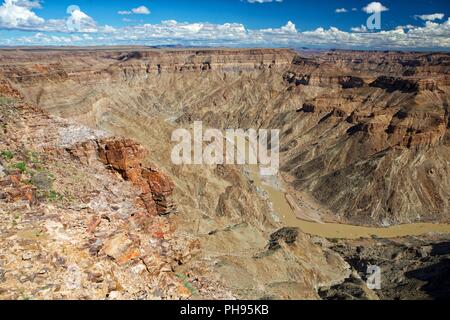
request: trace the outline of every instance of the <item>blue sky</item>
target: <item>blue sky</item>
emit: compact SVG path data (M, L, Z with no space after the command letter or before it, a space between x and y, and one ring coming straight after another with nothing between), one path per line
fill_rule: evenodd
M82 45L105 44L143 44L148 45L169 44L222 46L319 47L367 48L380 49L431 49L450 50L450 2L446 0L383 0L379 2L356 0L171 0L42 0L0 0L0 45ZM381 13L381 29L367 30L366 20L372 13Z

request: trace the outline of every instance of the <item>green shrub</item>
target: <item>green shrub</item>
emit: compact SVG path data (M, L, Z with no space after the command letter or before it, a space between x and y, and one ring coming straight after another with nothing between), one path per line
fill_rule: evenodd
M27 151L26 154L27 160L34 164L38 164L40 162L40 158L38 153L36 152L31 151Z
M11 160L14 156L14 154L10 151L7 150L5 151L0 152L0 156L4 159L7 160Z
M7 97L0 96L0 105L8 104L12 102L13 100L11 98L7 98Z
M16 163L14 167L17 169L19 169L22 173L26 171L26 164L23 162L18 162L20 163Z
M48 193L47 198L48 200L54 202L63 200L63 196L57 192L53 190Z
M197 291L196 290L189 281L187 276L183 274L178 273L174 274L181 280L182 280L184 287L189 290L189 292L193 295L197 295Z

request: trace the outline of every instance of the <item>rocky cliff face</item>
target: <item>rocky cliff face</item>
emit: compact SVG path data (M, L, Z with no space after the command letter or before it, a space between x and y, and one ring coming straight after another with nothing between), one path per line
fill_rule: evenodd
M210 277L207 282L201 278L208 274L206 267L197 277L195 286L190 284L196 272L188 275L176 272L178 267L189 262L199 249L199 240L177 231L172 219L156 215L166 213L163 201L172 194L173 182L156 169L143 168L136 177L148 184L143 188L130 175L118 174L119 164L141 167L143 148L132 141L108 136L104 132L94 131L69 121L50 116L18 100L1 102L0 117L1 130L0 155L0 243L2 250L0 257L0 299L181 299L197 296L224 298L232 295L217 282L213 291L209 291L209 281L215 282L214 277ZM99 150L91 150L85 146L94 143L98 146ZM106 145L109 152L107 161L103 158ZM148 209L148 201L153 201L154 208ZM1 91L3 99L6 92Z
M246 86L246 79L239 80L236 86L211 94L207 99L216 105L223 106L224 112L217 112L205 106L206 101L200 101L189 107L180 120L185 123L200 118L216 126L281 128L282 132L282 161L285 178L292 187L292 192L308 191L327 209L334 213L330 218L353 223L386 225L419 221L449 221L448 137L449 119L448 109L449 87L449 54L391 53L365 53L336 51L328 53L301 55L294 57L291 65L279 74L262 73L258 79L253 81L253 87Z
M140 188L141 192L140 197L149 215L167 215L175 211L175 205L169 200L174 188L174 184L169 178L154 167L143 167L142 163L148 154L148 151L140 145L129 139L105 138L80 143L68 149L69 153L83 163L91 163L94 161L99 161L117 172L126 180L131 182Z
M449 261L450 245L447 238L435 235L428 239L408 237L403 239L385 240L360 240L348 243L344 241L335 244L333 248L342 254L352 267L354 271L351 277L341 284L334 286L321 288L320 293L324 299L337 300L373 299L394 300L421 300L446 299L449 295L449 283L450 265ZM368 290L365 284L368 275L367 270L368 266L379 266L381 274L381 285L379 290Z
M100 79L106 81L142 80L145 78L164 74L201 73L213 70L224 73L235 73L250 72L287 66L291 63L294 53L289 50L263 49L227 49L221 50L217 49L195 50L158 50L144 49L140 51L118 50L62 50L46 51L34 50L14 52L3 51L0 56L3 63L2 72L5 77L15 82L28 86L47 80L63 81L68 80L80 80L94 83ZM30 59L35 59L36 63L30 63Z
M291 97L297 100L302 106L290 120L286 116L284 120L293 124L286 126L285 147L286 160L284 169L293 176L292 182L297 189L307 189L338 216L352 222L367 224L374 222L382 224L402 223L416 221L448 221L449 215L448 197L449 139L448 131L449 65L449 54L364 53L362 59L355 60L356 53L334 52L301 59L297 58L283 78L293 93Z
M3 65L0 73L30 99L50 112L96 127L147 140L154 140L149 135L159 136L147 127L155 118L176 119L179 124L188 124L195 120L202 120L215 127L259 127L278 128L282 130L282 168L293 190L309 192L327 209L335 214L329 218L360 224L390 224L420 221L449 221L448 133L449 123L448 105L450 56L444 53L353 52L338 51L300 55L288 50L225 50L156 50L126 51L115 50L44 51L2 52ZM137 123L138 128L131 128L131 123Z
M61 168L55 175L53 168L49 168L61 189L68 185L69 192L50 190L49 195L58 205L57 211L45 201L42 205L51 217L57 212L58 219L52 234L34 253L43 257L32 261L13 258L23 247L8 250L0 266L7 276L0 288L16 288L2 291L4 297L56 298L61 297L88 298L319 298L317 287L338 283L348 276L348 264L320 241L302 233L291 239L280 238L276 250L270 248L271 235L282 227L274 215L266 198L239 168L232 166L200 167L171 165L170 157L170 134L177 125L173 120L184 114L184 110L199 99L207 99L213 88L246 80L246 90L250 90L254 80L264 74L282 78L282 72L294 56L294 52L282 50L266 50L146 51L99 51L14 52L2 51L2 78L7 87L22 93L28 101L56 115L70 118L69 122L56 117L30 111L20 117L24 119L23 129L14 131L31 150L34 142L38 152L57 155L51 165L63 162L81 175L74 180ZM49 265L54 242L58 251L71 252L63 257L74 279L68 287L57 273L63 270ZM19 280L24 263L29 269L25 276L35 276L41 267L51 270L49 275L26 290ZM5 248L19 231L12 227L3 239ZM59 203L76 193L75 209ZM47 234L44 219L32 225ZM55 285L41 293L44 282ZM69 249L63 249L69 244L59 239L73 239ZM93 264L98 267L91 277L88 272ZM16 153L19 147L13 144L4 148L11 148ZM33 218L32 210L19 209ZM3 110L22 110L9 105ZM8 197L8 207L17 205ZM15 200L29 198L25 193ZM86 202L93 205L87 209L83 206ZM17 228L25 228L21 221ZM9 227L12 221L2 223ZM48 119L37 121L34 117ZM47 143L35 143L41 139ZM221 100L214 98L216 105Z

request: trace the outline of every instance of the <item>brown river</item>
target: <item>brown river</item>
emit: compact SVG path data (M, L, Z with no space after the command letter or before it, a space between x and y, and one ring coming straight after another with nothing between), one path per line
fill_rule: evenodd
M260 177L258 166L250 166L250 173L255 185L266 192L273 206L273 209L277 214L280 219L286 226L293 227L297 227L304 232L308 234L319 236L326 238L347 239L369 238L375 236L381 238L390 238L421 235L429 233L445 233L450 234L450 224L419 223L398 225L389 227L367 227L333 223L321 223L308 221L297 218L296 214L287 200L285 193L265 182Z

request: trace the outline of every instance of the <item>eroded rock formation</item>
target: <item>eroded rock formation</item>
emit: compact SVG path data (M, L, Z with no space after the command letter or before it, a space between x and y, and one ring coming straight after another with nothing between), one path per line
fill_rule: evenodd
M117 172L126 180L130 181L141 189L141 198L147 210L148 214L153 215L157 214L162 215L170 214L176 210L174 204L169 198L172 194L174 187L173 182L164 174L154 167L145 167L141 164L148 155L148 151L141 145L129 139L123 138L104 138L97 140L92 140L78 144L67 150L83 163L91 163L94 161L99 161L113 170Z
M341 258L305 234L300 234L286 246L283 239L279 239L280 249L275 252L267 252L266 246L270 236L279 226L270 210L269 204L238 167L230 166L200 168L169 165L171 124L145 109L129 109L131 103L142 103L142 98L112 106L110 98L102 98L95 103L96 112L85 114L81 111L93 101L87 98L63 108L60 113L68 118L67 111L74 115L71 121L48 115L29 105L22 108L23 102L9 102L1 111L12 116L4 119L8 129L0 150L13 152L13 157L5 165L25 160L33 175L39 168L19 150L29 149L43 156L53 185L48 189L38 188L38 203L29 208L29 201L4 200L1 208L2 226L9 230L0 234L1 247L7 248L0 261L0 267L6 276L0 286L1 298L149 299L168 298L318 298L317 286L340 282L347 276L348 266ZM46 89L37 89L49 80L54 84L79 86L70 79L65 81L59 71L55 78L40 67L39 75L25 79L25 71L20 80L9 77L7 81L24 90L40 91L39 105L47 100ZM118 89L115 99L125 92L142 92L137 86L124 86L123 78L104 87L109 93ZM266 66L258 57L248 68L254 73L272 69L273 55ZM86 120L95 113L94 118L109 126L108 132L96 130L107 128L96 124L90 129L72 120L93 124ZM45 211L44 215L30 224L28 219L14 221L11 212L16 210L33 220L36 212ZM178 213L164 216L174 208L169 197L173 190ZM97 98L97 84L104 85L98 78L88 86L95 91L92 97ZM239 63L226 76L240 77ZM84 95L88 89L79 78L84 89L72 89L71 93ZM149 153L139 144L127 138L117 138L117 134L132 137L143 143ZM29 242L13 247L12 242L24 236ZM124 125L135 116L147 123L134 122L134 126ZM26 173L20 177L22 185L31 177ZM214 65L205 63L207 70L213 70ZM21 252L27 252L24 260L19 259ZM38 276L41 269L48 270L46 274ZM51 286L44 290L43 285L50 282ZM139 61L133 57L127 63ZM112 117L104 123L106 114ZM224 206L220 206L219 199L223 199ZM161 75L166 74L161 64ZM19 63L12 68L22 68ZM54 94L62 93L59 88ZM178 77L178 71L172 75Z
M168 213L168 198L173 190L173 182L158 170L140 165L147 153L142 146L130 140L111 136L47 114L20 101L7 90L0 90L1 97L12 99L0 104L1 139L0 144L0 245L2 249L0 256L0 299L186 299L192 297L231 298L232 294L213 275L208 276L208 266L197 262L195 268L185 267L186 275L176 269L189 263L201 248L198 239L178 231L171 218L158 215ZM152 212L147 201L153 201ZM211 283L215 283L213 291L209 291Z
M85 124L149 141L159 136L161 124L154 125L158 117L176 119L182 125L201 119L214 127L260 127L282 129L282 166L293 189L310 193L339 219L361 224L391 224L418 221L449 221L448 140L449 115L448 111L449 55L444 53L350 52L342 51L298 54L287 50L144 50L138 51L104 50L93 53L88 50L72 51L25 51L13 54L3 51L1 56L5 63L0 73L31 99L50 112L79 121Z
M331 288L350 276L349 266L332 249L327 241L291 231L275 232L282 227L265 196L239 168L232 166L203 167L173 165L170 160L171 132L178 127L186 127L196 120L203 120L205 125L216 128L268 128L281 130L281 181L293 201L303 202L302 193L312 197L319 207L316 213L321 219L355 224L379 226L422 221L450 222L450 193L449 78L450 59L447 53L349 52L344 51L296 53L290 50L256 49L208 49L196 50L108 49L98 50L2 50L0 71L3 87L50 113L88 126L83 128L66 123L57 128L63 135L47 135L41 134L32 141L47 151L51 151L56 141L84 166L101 165L105 171L134 188L132 205L141 208L131 219L133 225L148 225L150 215L159 221L161 214L173 211L169 196L172 190L179 214L170 217L185 232L198 238L202 249L197 259L188 264L183 257L176 270L188 274L218 275L222 282L229 284L233 296L241 298L318 298L317 288L323 286ZM126 240L121 229L111 237L105 254L113 260L136 256L133 239ZM125 137L119 139L97 134L94 128ZM158 270L159 262L144 260L148 270ZM93 240L89 250L102 253L99 244ZM93 219L88 228L95 231L98 221ZM267 242L276 244L276 250L267 250ZM153 237L162 238L163 231L153 231ZM148 154L131 139L149 150ZM99 185L88 190L94 194ZM356 279L350 289L361 283Z

